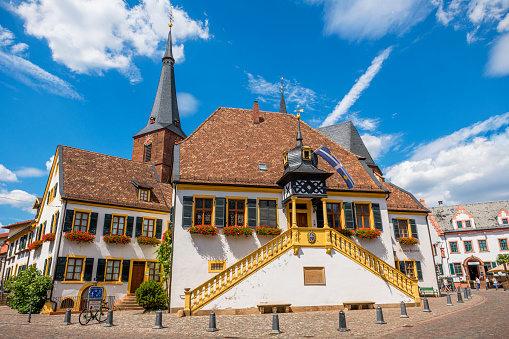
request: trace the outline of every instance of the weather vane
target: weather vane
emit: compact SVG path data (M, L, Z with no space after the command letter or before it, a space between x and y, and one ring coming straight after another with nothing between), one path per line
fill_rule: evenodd
M170 11L168 13L168 17L170 21L169 25L170 29L173 25L173 16L172 12L173 10L173 6L171 6Z
M297 112L297 119L300 119L300 113L303 112L303 109L299 109L300 105L297 105L297 109L293 111L296 112Z

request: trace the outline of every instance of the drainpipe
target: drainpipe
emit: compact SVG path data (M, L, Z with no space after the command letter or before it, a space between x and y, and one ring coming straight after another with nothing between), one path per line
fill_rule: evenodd
M172 219L173 230L172 231L172 244L170 268L170 275L168 285L169 283L168 302L168 313L170 313L171 297L171 287L173 272L173 256L174 252L175 234L176 234L175 229L176 229L175 220L176 208L175 208L177 192L177 185L176 183L172 183L173 200L172 203L173 212L171 217Z
M60 223L60 229L57 228L56 240L57 239L58 239L58 243L56 246L57 251L56 252L55 260L53 260L52 265L52 266L56 266L56 264L58 260L58 256L59 256L62 239L63 228L63 224L65 221L65 212L67 209L67 199L65 202L64 208L61 214ZM57 303L53 301L52 300L53 292L55 288L54 284L55 280L55 276L56 272L52 275L52 280L53 288L51 289L50 296L49 298L51 303ZM54 311L56 311L56 306L58 305L55 305ZM50 273L51 271L51 267L50 267Z
M435 259L433 253L433 248L431 248L431 250L433 261L434 266L433 267L435 271L435 278L437 285L437 287L440 295L440 287L438 281L437 271L437 267ZM431 243L432 238L430 233L428 219L428 215L426 215L426 221L428 236ZM430 245L433 246L433 244Z

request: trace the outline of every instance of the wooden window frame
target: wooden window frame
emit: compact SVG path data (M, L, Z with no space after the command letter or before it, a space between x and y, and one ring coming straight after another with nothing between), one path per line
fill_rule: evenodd
M113 231L114 219L115 217L120 218L124 218L124 222L123 231L121 234L117 233L117 235L125 235L127 221L128 215L116 214L112 214L110 229L110 235L113 235Z
M101 283L108 284L122 284L121 279L122 275L123 261L125 259L118 257L106 257L106 262L104 268L104 281ZM118 279L114 280L107 280L106 278L108 266L108 262L118 261L120 262L119 267ZM114 274L113 272L112 275Z
M72 229L70 230L74 231L76 217L77 213L81 213L88 214L88 218L87 222L86 231L84 232L88 232L90 224L90 220L92 211L91 210L87 210L75 209L74 212L72 225Z
M142 226L142 234L140 235L144 236L145 220L152 220L153 222L153 226L152 235L149 235L148 230L147 233L146 237L155 237L156 230L156 226L157 218L149 217L143 217Z
M236 226L240 226L244 227L247 226L247 202L248 198L246 197L235 197L231 196L233 197L225 197L226 199L226 214L225 227ZM244 210L241 212L244 213L244 225L229 225L229 214L230 210L229 205L230 200L244 201ZM235 214L235 220L237 223L237 213L242 211L234 208Z
M477 242L478 242L479 252L490 252L487 239L478 239ZM486 246L486 250L481 250L481 247L480 242L483 241L484 241Z
M459 276L460 276L464 275L463 266L461 263L462 262L453 262L454 275ZM456 272L456 264L459 265L461 272L462 273L458 274Z
M340 206L340 223L339 227L335 227L328 222L328 220L327 219L327 223L330 228L339 228L344 229L345 227L345 219L343 207L343 201L341 200L331 200L327 199L326 202L326 213L328 217L329 213L327 210L327 204L330 204L334 205L335 204ZM334 215L338 214L333 212L331 213L333 216L333 221L334 219ZM325 224L325 219L324 222Z
M262 200L266 200L275 201L276 203L276 224L277 222L276 228L280 228L279 219L278 199L279 198L270 198L258 197L257 200L257 220L259 224L260 222L260 201ZM266 226L269 227L269 225ZM261 226L263 225L258 225Z
M400 238L404 238L403 237L400 232L401 228L399 228L399 222L405 220L407 224L407 237L412 237L412 233L410 223L410 219L408 218L396 218L398 221L398 231L400 235Z
M465 240L464 242L463 240L464 249L465 253L471 253L475 252L474 249L472 242L472 240ZM471 250L469 251L467 251L465 243L468 243L466 242L470 242L471 248Z
M397 270L401 273L404 273L400 271L400 262L404 262L405 264L405 272L408 272L407 265L406 263L408 262L412 262L413 264L413 268L412 270L414 274L414 276L412 277L405 273L406 276L411 278L414 279L418 279L417 268L415 262L417 261L413 259L395 259L395 265Z
M205 225L207 224L199 224L201 225L196 224L196 212L197 210L196 205L197 207L196 200L199 199L211 199L212 201L211 214L211 225L215 225L215 196L205 195L195 195L197 196L193 196L193 216L192 225L194 226L198 226ZM203 222L205 219L203 216L202 218ZM200 210L205 211L203 208Z
M357 205L367 205L368 207L369 223L370 227L366 229L374 229L374 219L372 207L372 203L367 201L353 201L354 205L354 212L356 229L361 228L367 228L365 227L359 227L357 220L357 209L356 211Z
M325 274L325 267L321 266L323 267L303 267L303 281L305 286L322 285L326 285ZM321 278L322 282L311 282L307 281L306 276L306 271L321 271Z
M156 261L147 261L146 266L146 267L148 271L148 278L147 276L148 281L154 280L158 282L160 282L161 278L159 274L160 272L160 266L158 269L157 266L158 262ZM151 267L152 263L154 265L153 274L151 271ZM156 276L156 269L157 270L157 274ZM157 275L157 278L158 279L154 279L156 278Z
M138 191L138 200L146 202L150 202L151 194L151 190L146 188L139 188ZM142 192L146 192L147 194L147 199L142 199Z
M509 243L508 238L499 238L497 239L498 241L500 251L509 251ZM506 245L507 249L502 249L501 242L501 240L505 240L506 241Z
M71 255L67 255L66 266L65 268L64 279L61 283L84 283L83 279L85 262L87 257L85 256ZM81 267L80 278L79 280L71 279L72 280L67 279L67 276L69 264L69 259L81 259L82 261ZM73 274L75 273L74 271Z
M224 271L225 268L226 270L226 261L222 260L223 261L212 260L210 261L208 261L208 273L218 273ZM212 265L215 264L221 264L223 265L223 269L222 270L212 269Z
M458 241L449 241L449 245L450 253L454 253L454 254L459 253L460 253L458 243ZM452 245L452 243L456 243L456 246L457 250L458 251L454 252L452 249L451 243Z

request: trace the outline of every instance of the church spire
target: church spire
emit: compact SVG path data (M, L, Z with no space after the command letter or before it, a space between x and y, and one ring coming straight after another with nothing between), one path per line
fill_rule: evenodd
M300 113L303 112L303 109L299 109L299 105L297 105L297 110L294 111L297 112L298 126L298 130L296 139L297 141L297 147L303 147L303 138L301 133L300 124Z
M182 138L186 138L186 134L182 130L180 124L180 120L177 102L174 71L174 65L175 61L172 52L172 17L170 12L170 20L168 38L165 53L162 59L163 63L158 86L151 113L147 125L134 136L136 136L148 133L160 129L165 128L173 132Z
M280 104L279 113L287 113L285 99L284 100L283 83L283 79L281 76L281 88L280 86L281 91L281 95Z

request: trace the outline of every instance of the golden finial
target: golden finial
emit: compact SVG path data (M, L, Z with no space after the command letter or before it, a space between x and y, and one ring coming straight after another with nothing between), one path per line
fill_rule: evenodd
M281 77L281 90L283 90L283 77Z
M297 119L301 120L300 119L300 113L303 112L303 109L299 109L300 105L297 105L297 110L294 110L294 112L297 112Z
M173 7L172 5L169 14L168 12L168 17L170 21L169 25L167 25L171 28L173 25L173 17L172 10L173 12Z

